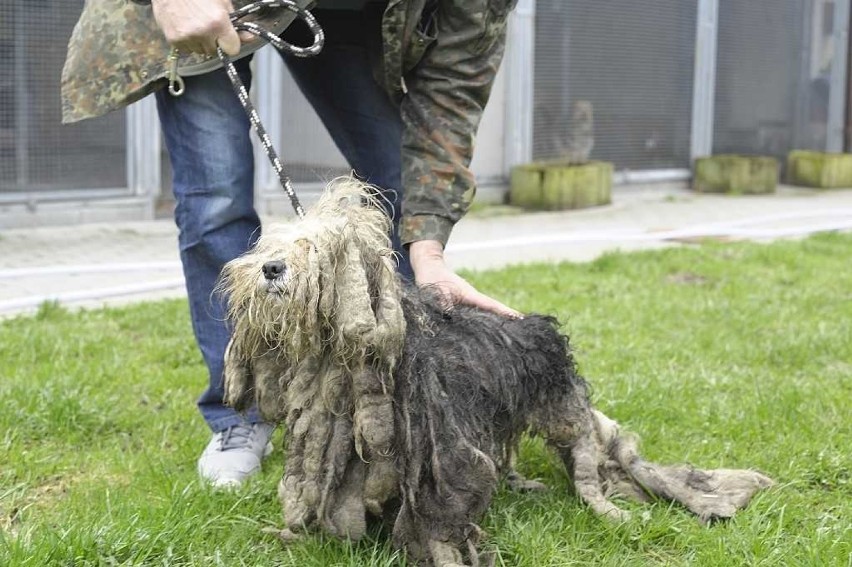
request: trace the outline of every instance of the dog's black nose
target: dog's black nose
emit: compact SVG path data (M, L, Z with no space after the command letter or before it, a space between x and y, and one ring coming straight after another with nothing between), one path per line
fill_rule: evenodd
M286 268L284 263L280 261L270 261L265 263L262 267L262 269L264 276L267 280L273 280L279 277L285 272Z

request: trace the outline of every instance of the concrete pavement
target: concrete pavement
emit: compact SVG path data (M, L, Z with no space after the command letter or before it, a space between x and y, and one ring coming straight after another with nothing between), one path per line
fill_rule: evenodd
M822 191L782 186L775 195L747 196L699 195L677 185L632 186L616 187L610 206L568 212L503 214L499 207L472 213L456 227L446 254L452 267L479 270L532 261L588 261L609 250L632 250L677 245L706 237L763 240L799 236L826 230L852 230L852 189ZM171 219L154 221L20 229L0 231L0 317L34 312L43 301L55 300L69 307L95 307L184 295L177 246L177 232Z

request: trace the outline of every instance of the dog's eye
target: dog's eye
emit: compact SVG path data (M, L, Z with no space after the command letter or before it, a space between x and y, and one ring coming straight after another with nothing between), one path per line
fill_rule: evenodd
M281 261L270 261L263 264L262 269L264 276L267 280L273 280L283 276L286 271L286 265Z

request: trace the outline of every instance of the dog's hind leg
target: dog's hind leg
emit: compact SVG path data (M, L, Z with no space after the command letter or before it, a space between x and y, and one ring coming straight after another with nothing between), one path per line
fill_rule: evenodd
M508 472L505 477L505 483L508 489L514 492L544 492L550 490L547 485L537 480L533 480L529 479L517 472L516 465L518 449L515 443L512 443L507 449Z
M574 486L579 496L596 514L619 522L626 521L630 518L630 514L626 511L619 508L607 499L603 491L602 481L599 474L598 465L600 461L599 448L591 430L579 437L570 448L559 448L560 455L573 479Z
M551 418L545 427L548 443L555 448L572 479L576 491L581 500L587 504L595 514L617 521L625 521L629 519L629 513L619 508L609 501L604 493L602 480L599 473L599 465L602 461L601 449L596 438L592 412L588 407L578 408L573 405L566 406L572 409L562 415L565 417Z
M433 564L437 567L463 567L464 565L461 553L456 547L447 543L435 540L431 540L428 545L429 551Z

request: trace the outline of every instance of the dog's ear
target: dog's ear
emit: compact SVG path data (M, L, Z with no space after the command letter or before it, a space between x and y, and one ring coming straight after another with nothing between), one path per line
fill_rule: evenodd
M348 348L365 348L364 341L375 327L376 320L370 295L369 285L362 256L353 238L349 238L345 235L346 244L341 260L336 267L335 280L335 303L334 308L335 326L340 332L340 338Z
M400 281L392 257L389 250L387 254L373 252L370 256L371 265L367 270L370 290L375 297L375 313L376 325L370 338L371 343L379 356L385 360L391 368L395 365L396 357L401 353L405 334L405 321L401 301Z
M318 249L316 256L317 267L319 274L318 284L319 286L319 301L318 306L320 317L330 318L334 310L335 300L336 264L336 255L333 250L323 249Z
M337 267L343 261L341 250L344 245L343 228L334 223L328 223L321 235L314 235L313 239L303 238L296 242L296 249L301 259L300 267L314 286L306 297L315 304L318 309L318 315L329 318L334 309L335 297L335 283Z

